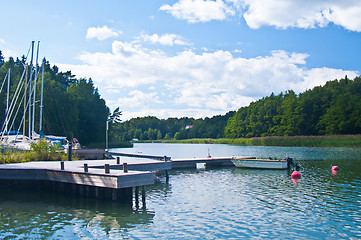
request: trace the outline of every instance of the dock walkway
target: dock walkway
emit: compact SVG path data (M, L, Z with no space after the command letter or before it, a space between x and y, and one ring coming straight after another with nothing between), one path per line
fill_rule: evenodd
M145 186L154 184L156 171L165 171L167 180L169 179L168 170L183 168L195 168L198 163L203 163L209 166L228 166L233 165L231 161L232 157L203 158L183 159L171 159L165 156L164 157L132 154L109 153L108 154L117 156L116 159L92 160L60 161L47 161L6 164L0 165L0 180L9 181L19 181L23 183L26 181L39 181L58 184L57 187L62 188L64 184L71 189L75 189L80 194L88 192L90 187L95 193L91 196L99 197L99 191L108 190L113 191L110 195L113 200L117 200L120 190L125 189L130 193L133 187L137 192L139 187L143 187L143 195L145 192Z

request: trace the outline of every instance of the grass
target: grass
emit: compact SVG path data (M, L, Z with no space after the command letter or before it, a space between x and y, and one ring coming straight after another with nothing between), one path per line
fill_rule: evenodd
M36 143L31 144L31 151L23 151L17 150L10 148L2 148L0 156L0 164L15 163L34 161L48 161L67 160L67 154L57 145L53 145L45 140L41 140Z
M208 138L204 139L200 138L196 139L174 140L165 140L149 141L152 142L175 143L191 143L206 144L208 143L219 144L248 145L253 146L292 146L315 147L361 147L361 135L333 135L331 136L295 136L281 137L277 136L271 137L244 138L230 139L225 138L217 139L212 139Z

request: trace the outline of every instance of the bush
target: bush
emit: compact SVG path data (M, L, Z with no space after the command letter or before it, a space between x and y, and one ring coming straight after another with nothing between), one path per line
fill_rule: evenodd
M32 153L30 157L30 161L40 161L63 160L67 159L67 157L63 150L62 150L58 144L54 145L53 146L51 142L49 142L44 139L40 139L38 142L34 143L31 144Z

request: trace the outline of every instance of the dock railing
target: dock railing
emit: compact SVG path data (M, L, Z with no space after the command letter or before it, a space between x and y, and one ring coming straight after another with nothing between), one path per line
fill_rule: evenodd
M113 152L107 152L108 154L116 156L135 157L133 158L145 158L157 160L162 161L168 162L166 161L171 161L171 157L163 156L146 155L140 154L123 153Z

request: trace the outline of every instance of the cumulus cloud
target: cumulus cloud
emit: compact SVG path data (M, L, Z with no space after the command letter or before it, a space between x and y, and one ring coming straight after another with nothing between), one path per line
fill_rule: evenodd
M182 36L174 34L166 34L160 35L156 34L150 35L142 33L138 38L138 42L139 41L149 42L153 44L158 44L167 46L182 45L189 45L188 43L183 40Z
M160 9L166 11L178 19L184 19L191 23L202 22L207 22L213 20L223 20L236 15L242 15L250 28L256 29L265 26L272 26L283 29L293 27L302 28L306 29L320 27L324 27L331 23L341 26L348 30L361 32L361 1L355 0L307 0L305 1L295 0L219 0L215 1L205 0L180 0L172 5L162 5Z
M361 2L356 0L318 0L308 1L291 0L287 1L283 0L242 0L245 10L244 17L248 25L252 28L258 28L265 25L268 26L274 26L278 28L283 28L295 27L309 29L307 28L323 27L327 26L330 22L343 27L348 30L360 32L361 30L361 18L359 17L361 13Z
M227 16L231 16L235 14L235 12L232 6L230 6L221 0L212 1L210 0L181 0L172 5L167 4L160 7L160 10L166 11L175 17L179 19L184 19L191 23L202 22L207 22L213 20L223 20L227 18Z
M308 55L303 53L292 53L280 50L272 51L269 55L250 58L238 57L231 52L221 50L210 52L196 53L191 50L185 50L174 55L169 55L162 51L145 48L137 43L131 42L113 41L112 52L102 53L84 53L79 58L84 65L68 65L56 64L61 69L70 70L79 77L90 76L111 108L119 107L131 117L151 115L160 117L183 116L203 117L226 113L228 111L237 109L272 93L277 93L291 89L297 92L302 92L315 86L324 84L327 80L339 79L347 75L352 79L360 73L353 71L345 71L340 69L320 68L307 69L305 66Z
M107 39L111 37L118 37L118 36L123 33L120 31L116 31L112 29L105 25L102 27L92 27L88 28L86 36L86 39L89 40L95 38L99 40L103 40Z

